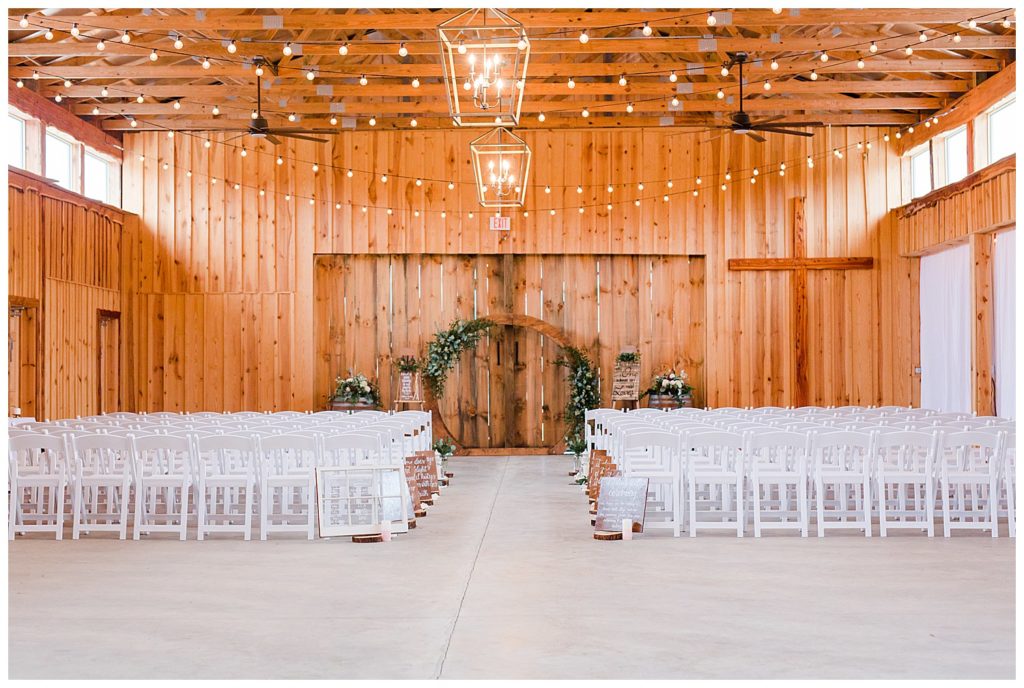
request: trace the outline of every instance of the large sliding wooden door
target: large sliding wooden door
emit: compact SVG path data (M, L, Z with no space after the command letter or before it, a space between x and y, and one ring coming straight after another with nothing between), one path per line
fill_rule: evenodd
M16 412L23 417L35 417L37 411L36 404L38 384L37 377L38 333L37 323L38 317L38 307L13 302L9 308L8 327L8 413L12 415Z
M698 391L698 403L702 401L705 341L704 261L702 257L627 255L321 255L316 257L314 281L315 374L321 401L327 398L337 375L360 372L379 379L384 403L390 405L397 379L391 361L407 348L422 354L433 335L453 320L513 313L535 317L563 331L569 340L588 352L600 370L603 401L608 404L614 358L626 345L640 349L644 379L671 367L687 369ZM448 380L439 408L449 429L467 448L542 447L556 445L564 434L563 411L567 395L566 371L555 364L561 347L533 330L504 325L494 328L473 352L466 353Z
M98 401L99 413L108 413L119 411L121 407L120 400L120 314L115 312L100 310L98 314Z

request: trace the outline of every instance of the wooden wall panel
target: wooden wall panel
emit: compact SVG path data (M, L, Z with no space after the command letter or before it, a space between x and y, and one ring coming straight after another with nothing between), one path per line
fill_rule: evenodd
M140 216L140 230L126 246L125 283L133 303L159 310L160 317L182 318L181 326L132 320L133 356L146 358L133 395L151 410L176 401L166 390L167 365L177 343L202 341L203 376L183 368L184 388L194 379L202 392L189 391L180 403L211 408L318 408L335 375L322 370L327 356L353 356L359 369L389 377L391 357L367 353L360 344L420 338L454 318L499 307L516 284L503 284L498 255L545 256L522 276L545 295L529 307L572 328L607 369L612 349L595 329L598 312L602 328L633 322L621 336L661 351L670 345L651 339L654 316L606 310L611 293L646 289L654 273L685 283L693 276L676 268L675 257L703 256L704 303L692 304L682 295L658 308L668 314L704 312L701 324L683 324L691 338L705 341L699 361L684 350L658 353L705 380L699 393L708 405L787 404L795 401L793 281L788 274L729 271L728 258L789 256L792 244L791 199L806 198L808 256L873 256L876 268L859 274L812 275L811 349L809 401L821 403L912 403L917 397L915 333L904 324L916 317L916 265L900 255L905 235L888 211L899 203L900 169L896 156L872 129L839 128L819 132L814 138L772 137L763 145L738 137L674 130L539 130L525 133L535 152L535 183L552 185L552 194L535 187L528 194L529 217L514 216L512 233L491 232L475 198L467 146L475 132L346 132L330 137L330 143L286 142L276 149L286 162L278 166L272 147L250 148L243 159L234 147L167 144L159 133L126 133L125 204ZM420 299L419 322L405 321L390 335L375 312L319 291L314 276L314 254L377 256L391 269L398 263L408 291L394 297L407 316L413 299ZM385 274L375 271L331 274L350 292L378 297ZM313 333L314 311L324 306L338 314L330 352L321 351ZM549 268L575 287L575 309L549 300ZM479 395L461 416L504 413ZM192 294L200 301L168 311L168 296ZM718 187L726 170L738 178L723 192ZM1001 195L991 202L1012 213L1012 201ZM789 163L785 177L772 173L780 159ZM496 358L497 341L476 355ZM853 147L859 140L874 140L871 152ZM849 147L843 160L830 155L836 147ZM746 180L753 167L761 169L757 184ZM808 155L818 156L813 171L802 164ZM417 290L410 287L413 267L421 279ZM478 375L473 385L497 384ZM462 300L476 288L478 303ZM689 192L702 177L698 197ZM542 409L541 424L554 416Z
M121 272L126 213L67 191L36 175L9 169L9 288L12 299L34 303L33 321L38 353L35 384L27 388L35 395L31 408L38 418L62 418L99 412L100 398L100 369L99 310L120 312L123 277Z

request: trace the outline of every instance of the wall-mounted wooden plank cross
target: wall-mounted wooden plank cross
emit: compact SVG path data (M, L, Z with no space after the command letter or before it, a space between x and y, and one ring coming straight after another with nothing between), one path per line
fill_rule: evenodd
M807 405L809 396L808 367L809 326L808 318L807 270L837 270L870 269L875 265L872 257L806 257L806 232L805 197L794 198L792 257L784 258L735 258L727 260L729 270L763 271L793 270L793 334L796 378L793 402L796 406Z

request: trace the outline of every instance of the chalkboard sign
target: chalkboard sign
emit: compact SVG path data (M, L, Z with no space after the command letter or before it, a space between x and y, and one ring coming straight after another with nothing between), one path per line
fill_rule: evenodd
M410 513L414 514L422 509L420 501L419 492L416 479L415 470L412 462L414 457L406 457L404 469L408 490L410 497Z
M421 401L420 392L420 374L417 372L399 372L399 384L398 397L397 401L402 402L417 402Z
M616 361L614 371L611 400L616 401L638 401L640 388L640 361Z
M632 532L643 532L649 480L645 478L603 477L601 480L600 495L595 523L596 531L622 531L622 522L626 519L632 520Z

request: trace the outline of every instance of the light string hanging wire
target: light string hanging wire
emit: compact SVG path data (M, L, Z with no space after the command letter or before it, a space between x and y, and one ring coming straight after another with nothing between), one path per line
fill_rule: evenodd
M113 114L126 117L126 119L133 120L137 122L146 122L148 126L155 126L155 123L140 119L136 117L129 117L119 112L107 110ZM641 102L663 100L665 96L659 96L641 100L635 100L630 102ZM109 89L119 90L127 94L134 94L135 91L118 87L105 87ZM240 110L248 110L249 106L239 106L225 105L222 107ZM886 50L879 54L884 55L893 52L897 52L903 49L902 46ZM221 106L196 101L192 101L193 104L216 108ZM608 103L598 103L592 107L599 108L608 107L615 104L610 102ZM409 175L394 174L390 176L402 179L412 179L413 177ZM244 148L244 146L236 146L227 142L219 142L218 140L217 145L225 145L238 148ZM613 185L626 187L632 185L632 181ZM565 188L576 185L568 184L555 185L555 188ZM916 35L917 31L904 33L897 37ZM377 171L361 171L361 173L368 174L375 177ZM561 110L555 110L552 112L573 111L577 108L565 108ZM286 111L272 110L266 110L269 112L283 115ZM848 60L835 62L836 65L848 63L855 60ZM863 40L851 45L862 45L871 41ZM996 11L989 14L992 15L1003 15L1004 11ZM307 161L295 160L296 163L307 164L314 164ZM760 83L760 80L747 80L747 83ZM446 182L447 180L436 179L427 181L442 182ZM538 188L542 185L532 183L531 188ZM255 151L259 154L275 155L271 153L267 153L260 151ZM46 75L59 79L59 75L48 74ZM726 88L736 88L738 85L727 85ZM667 180L654 180L652 183L663 182ZM603 186L600 184L591 184L585 186ZM335 169L335 166L328 164L328 168ZM472 182L458 182L461 184L469 184ZM979 15L979 19L989 15ZM173 129L170 127L160 127L164 129ZM933 116L930 116L925 119L931 120ZM948 32L941 35L950 35ZM704 70L703 65L699 69ZM953 24L954 28L959 25ZM817 51L806 51L812 53ZM790 76L796 76L799 74L794 74ZM845 50L844 49L833 49L835 50ZM914 125L908 125L909 128ZM907 126L902 129L906 130Z
M642 102L663 100L663 95L650 98L631 101L632 102ZM248 106L241 106L225 105L223 107L238 110L249 110ZM217 108L220 106L196 101L191 101L196 105ZM123 89L119 87L107 87L108 89L112 88L123 92L130 95L135 92L130 89ZM896 47L882 52L881 55L900 51L903 47ZM593 106L596 108L600 108L613 106L613 103L600 103ZM283 115L286 111L274 110L267 110L267 112ZM552 112L573 111L577 108L566 108L552 111ZM413 178L408 175L395 174L391 176L398 178ZM376 176L376 171L360 171L366 174ZM835 62L836 65L852 62L853 60L848 60ZM557 188L564 188L574 185L568 184L556 185ZM747 83L759 84L761 80L747 80ZM628 182L615 185L616 186L629 186L633 182ZM916 35L916 32L908 32L900 36L905 36ZM860 41L852 45L862 45L870 41ZM226 142L216 142L220 145L233 145ZM531 188L538 188L540 185L532 183ZM304 163L309 164L308 161L295 160L298 163ZM733 85L729 84L727 88L735 88L739 85ZM128 118L137 121L145 121L137 118ZM55 78L60 78L59 76L46 74ZM1002 12L992 12L996 15L1002 14ZM468 184L471 182L459 182L462 184ZM441 182L446 180L429 180ZM124 116L122 113L113 112L117 114ZM665 180L655 180L653 183ZM929 115L928 120L933 119ZM586 185L589 186L600 186L598 185ZM333 168L334 166L329 165L327 166ZM271 155L269 152L264 154ZM791 76L797 76L796 74Z
M672 191L662 194L662 202L678 196L696 196L703 190L712 194L720 178L726 191L730 187L737 188L740 182L755 180L805 165L812 169L815 163L844 158L848 150L862 150L865 155L871 150L873 143L889 139L887 131L873 141L864 139L839 147L833 147L820 153L766 165L734 170L727 168L724 172L711 174L707 178L709 183L704 185L701 176L679 179L694 179L695 185ZM631 198L544 208L523 208L523 213L546 211L553 213L595 209L603 207L610 209L615 206L633 204L641 207L645 201L657 202L659 196L655 194L646 196L635 196ZM318 199L315 194L302 194L289 191L270 191L275 196L284 197L286 201L305 201L311 205L335 203L335 210L344 204L353 209L358 207L364 212L371 210L383 210L392 215L394 207L351 201L339 201L335 199ZM265 188L197 172L193 172L191 168L186 168L186 175L190 178L197 175L211 180L212 185L220 181L236 190L249 189L257 191L261 197L268 193ZM485 216L489 211L471 210L466 211L424 210L409 208L410 212L439 215L443 218L453 214L458 216L467 215L471 218L477 213ZM698 146L709 144L723 135L719 134L699 142ZM164 169L181 170L180 166L164 161ZM177 132L193 138L203 138L189 132ZM176 133L172 128L163 128L170 136ZM689 133L696 134L707 133L711 130L702 130ZM277 155L279 167L285 160ZM743 172L750 172L745 177ZM641 182L640 191L644 188Z
M1000 23L1008 12L1013 12L1013 8L997 10L986 14L969 17L966 22ZM702 71L706 68L702 65L694 67L688 66L671 69L630 72L631 76L654 76L678 72ZM152 47L156 51L187 58L210 60L208 53L194 53L178 49ZM397 39L380 41L363 41L369 45L385 45L415 43L435 43L435 39L418 39L414 41ZM326 68L318 68L318 74L323 77L336 76L340 78L355 78L353 71L339 71ZM213 61L244 65L250 65L252 61L246 58L235 59L218 55ZM816 49L792 52L786 55L786 59L793 59L808 55L819 55L822 51ZM180 32L172 32L166 35L162 32L145 31L136 33L164 37L168 35L177 37L175 48L184 34ZM870 38L831 50L838 51L847 50L874 43ZM685 14L647 21L668 21L696 16L704 16L705 11L695 13ZM640 26L643 22L609 25L605 27L589 27L588 30L597 30L619 28L630 26ZM390 74L366 71L360 73L365 77L388 79L397 78ZM278 66L279 70L298 72L304 74L310 70L308 66L295 66ZM888 41L911 35L917 36L919 32L914 31L883 38ZM692 40L699 37L691 36L664 36L660 39ZM47 22L71 23L71 21L57 17L46 17ZM99 43L105 40L79 34L79 40L93 40ZM29 25L39 28L49 28L46 23L29 21ZM334 45L338 41L306 41L305 43ZM875 56L906 49L908 45L871 55ZM271 43L283 43L287 46L293 45L294 41L283 39L276 39ZM527 81L542 80L551 77L527 75ZM536 34L536 40L553 40L544 34ZM623 40L632 38L608 37L600 40ZM548 34L565 33L573 30L556 30ZM111 30L104 27L91 26L96 30ZM946 25L958 27L964 22ZM352 46L351 40L346 40L344 45ZM913 45L923 45L923 42L917 41ZM230 44L227 38L220 43ZM727 11L731 10L715 10L711 13ZM261 41L245 41L249 43L258 43ZM527 35L532 41L535 36ZM955 32L942 35L954 35ZM780 53L784 44L780 44ZM210 40L204 38L196 40Z
M896 47L882 52L881 55L900 51L903 47ZM248 106L235 106L227 105L224 107L240 110L249 110ZM118 87L112 87L116 90L121 90L126 93L134 93L129 89L121 89ZM399 178L412 178L411 176L405 175L395 174L394 177ZM556 185L557 188L563 188L573 186L569 184L565 184L561 185ZM238 147L226 142L216 142L220 145L224 145ZM655 97L644 100L650 101L663 99L663 97ZM193 101L193 103L198 105L209 106L210 104ZM618 186L629 186L633 182L628 182L615 185ZM843 64L853 61L851 60L836 62L835 64ZM376 171L371 172L362 172L376 177ZM268 110L268 112L273 112L279 114L283 114L283 111ZM908 36L917 32L907 32L906 34L902 34L901 36ZM257 154L273 155L273 154L257 151ZM296 160L297 163L311 164L305 161ZM604 103L596 105L594 107L606 107ZM564 111L572 111L576 108L565 108ZM759 83L759 80L749 81L746 83ZM137 122L141 120L135 117L129 118ZM533 184L530 188L537 188L541 185ZM868 41L861 41L855 45L861 45ZM441 182L445 180L428 180L431 181ZM467 184L471 182L458 182L461 184ZM931 120L933 116L929 116L926 120ZM991 14L1001 14L1001 12L994 12ZM219 107L216 105L212 105L214 109ZM326 165L333 169L334 165ZM56 78L60 78L55 75L48 75L49 76L53 76ZM151 121L148 126L154 126ZM655 180L653 183L665 180ZM731 89L736 86L728 85ZM171 129L171 127L162 127L166 129ZM600 186L598 185L586 185L589 186ZM114 112L113 114L122 114L120 113ZM908 127L912 127L914 125L908 125ZM899 137L899 133L897 133L897 138ZM943 35L949 35L948 33ZM95 110L99 108L94 108Z

